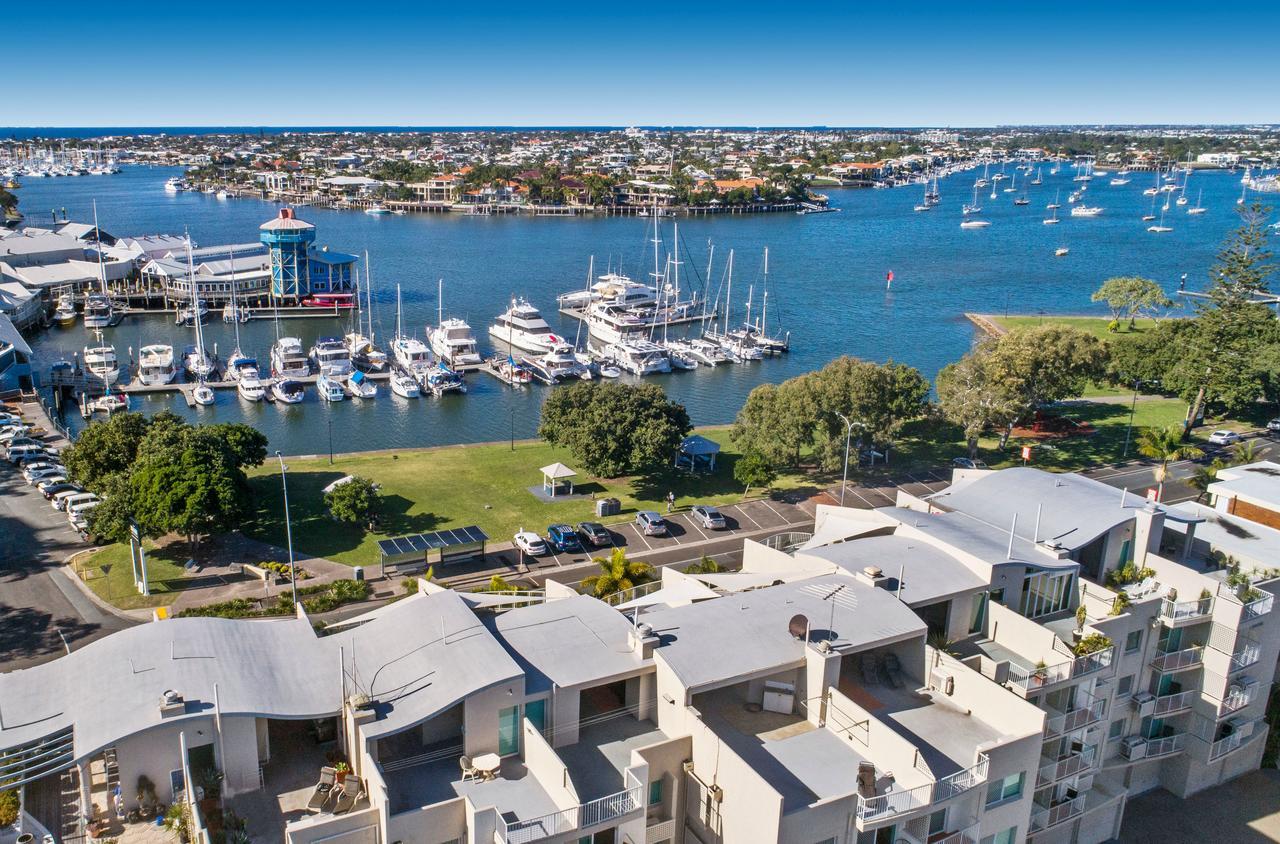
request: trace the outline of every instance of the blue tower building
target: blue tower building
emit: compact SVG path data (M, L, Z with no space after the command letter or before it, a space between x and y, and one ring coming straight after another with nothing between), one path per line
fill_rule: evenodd
M316 236L315 226L297 218L292 208L281 208L278 217L260 225L260 241L268 247L272 272L271 293L274 298L296 299L310 293L308 253L314 243Z

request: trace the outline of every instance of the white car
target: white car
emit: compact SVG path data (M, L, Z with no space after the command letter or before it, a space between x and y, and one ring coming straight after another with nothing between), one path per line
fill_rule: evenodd
M535 532L521 530L517 532L513 538L515 545L525 553L534 556L539 556L547 553L547 545L543 538Z
M24 470L24 478L29 485L33 484L51 477L58 476L65 478L65 468L60 465L52 465L40 468L28 468Z
M1216 430L1209 435L1208 442L1215 445L1231 445L1242 441L1243 437L1239 434L1233 431L1227 430Z

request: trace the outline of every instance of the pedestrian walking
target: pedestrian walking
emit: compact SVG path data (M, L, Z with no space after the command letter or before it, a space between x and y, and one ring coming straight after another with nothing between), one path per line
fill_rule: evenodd
M667 507L666 512L671 513L674 507L675 499L674 492L669 491L666 496L666 503Z

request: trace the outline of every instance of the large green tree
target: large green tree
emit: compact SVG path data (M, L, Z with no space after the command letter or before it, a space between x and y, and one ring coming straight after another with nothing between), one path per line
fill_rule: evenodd
M654 576L653 567L647 563L631 560L627 557L624 548L614 548L608 559L597 558L593 560L600 568L599 574L587 577L582 582L583 587L596 597L603 598L616 593L625 591L652 580Z
M815 447L825 468L840 467L845 455L846 419L854 425L854 433L876 445L886 446L892 443L901 426L924 413L930 384L915 368L890 361L883 365L842 355L829 363L817 375L817 401L820 413Z
M987 348L985 366L989 368L989 374L1015 397L1020 413L1006 424L1002 437L1003 444L1017 419L1027 416L1043 405L1081 396L1091 381L1101 380L1105 372L1106 352L1103 342L1091 334L1069 326L1050 324L1011 330Z
M988 338L960 359L944 367L938 375L936 387L940 409L948 420L962 427L966 440L970 458L978 458L978 439L988 428L1006 432L1023 412L1023 405L1015 383L1010 379L998 377L989 365L990 352L997 341Z
M602 477L614 477L651 471L672 462L681 442L691 429L688 413L683 406L667 398L661 388L653 384L634 385L612 382L581 382L552 391L543 405L539 434L545 441L567 448L575 460L590 474Z
M101 494L103 486L111 476L127 473L137 456L139 448L152 426L153 421L141 413L125 412L111 415L107 420L94 422L81 431L76 440L63 451L62 458L71 476L88 489ZM160 415L174 416L166 412Z
M325 503L330 513L337 521L355 524L366 523L377 510L380 502L380 497L377 486L370 480L360 476L353 476L351 479L337 486L331 491L325 494Z
M1114 320L1128 319L1131 328L1139 315L1145 315L1157 320L1170 308L1175 304L1156 281L1134 275L1108 278L1092 295L1092 301L1105 301Z

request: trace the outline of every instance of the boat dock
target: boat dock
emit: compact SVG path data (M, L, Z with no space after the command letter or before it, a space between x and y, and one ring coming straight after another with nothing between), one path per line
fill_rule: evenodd
M671 326L700 323L711 320L715 318L715 311L707 313L699 313L666 319L654 323L651 327L656 329L667 325ZM562 314L581 321L585 321L586 317L585 309L573 307L563 307L558 310Z

